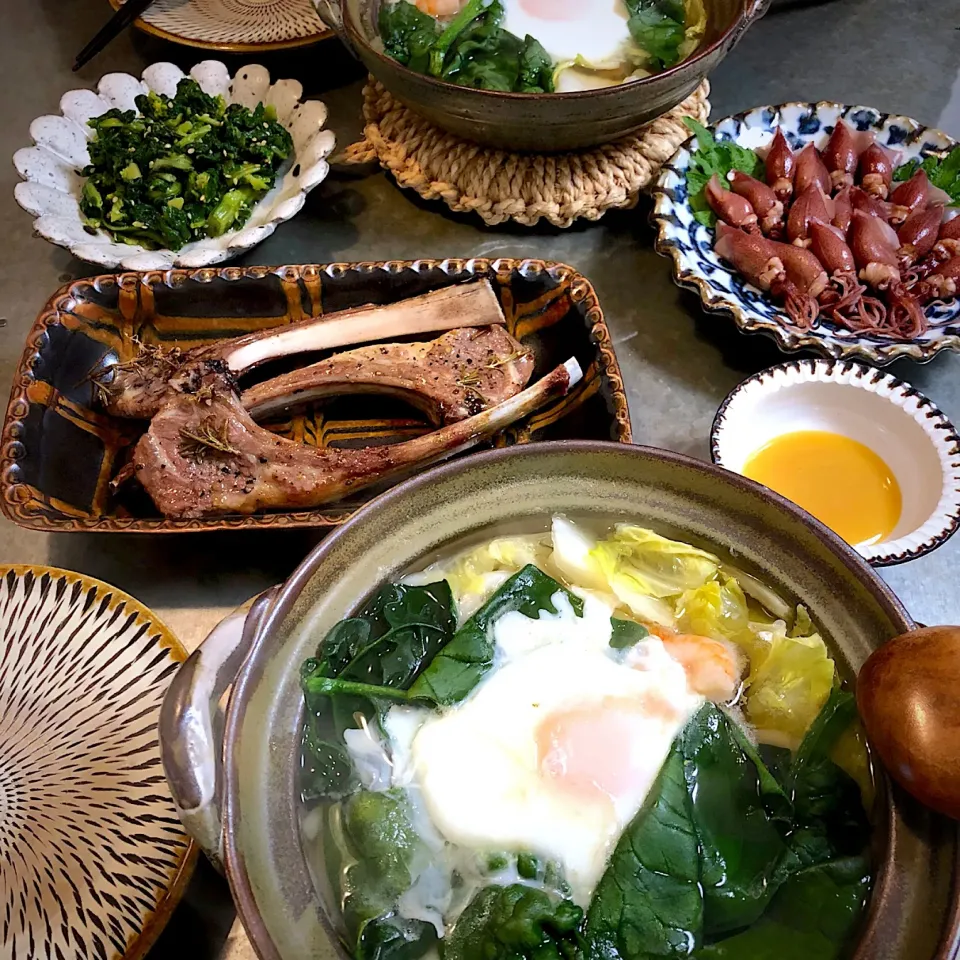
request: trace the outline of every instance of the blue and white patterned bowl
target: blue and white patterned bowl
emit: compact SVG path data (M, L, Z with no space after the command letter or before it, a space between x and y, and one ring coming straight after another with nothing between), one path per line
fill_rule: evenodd
M679 285L697 290L706 309L731 314L739 330L770 336L786 353L806 348L836 359L861 358L882 366L902 356L926 363L942 350L960 350L960 299L926 308L931 329L915 340L905 341L853 333L822 319L812 330L800 330L790 324L776 302L742 278L713 252L714 230L697 223L689 206L685 176L695 144L691 137L664 166L654 189L655 206L652 217L658 231L656 251L673 259L673 278ZM935 128L926 127L909 118L883 113L873 108L822 101L815 103L793 102L777 106L762 106L718 121L710 127L718 140L733 140L744 147L757 148L769 144L778 125L794 150L811 141L823 148L839 116L858 131L875 130L878 142L900 152L899 164L917 156L941 155L956 146L956 141Z

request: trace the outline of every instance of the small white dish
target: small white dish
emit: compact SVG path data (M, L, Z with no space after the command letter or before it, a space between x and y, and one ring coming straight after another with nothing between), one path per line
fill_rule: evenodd
M293 80L278 80L271 84L269 72L260 65L242 66L232 78L224 63L212 59L196 64L189 73L206 93L252 108L259 102L274 106L279 121L289 130L294 144L293 154L285 161L274 188L257 203L250 218L240 229L187 244L178 251L155 250L114 241L106 232L88 233L78 203L84 180L78 173L89 161L87 144L94 132L86 122L114 107L123 110L135 109L134 97L152 90L172 97L184 72L173 63L155 63L144 70L140 80L128 74L110 73L99 81L96 92L86 89L68 91L60 100L61 115L39 117L29 126L34 145L17 151L12 160L23 182L15 187L15 197L20 206L36 217L33 229L47 240L68 249L76 258L111 268L134 270L161 270L173 267L196 268L218 263L242 253L272 234L278 224L291 218L303 207L307 193L323 181L330 170L326 159L336 145L333 133L324 129L328 108L320 101L302 101L302 84Z
M852 438L870 448L889 466L899 485L903 500L901 517L890 538L878 543L854 547L875 567L898 564L930 552L951 537L960 525L960 439L952 423L932 402L907 383L871 367L843 360L804 360L782 364L747 378L730 393L716 413L711 432L711 456L715 463L741 475L750 456L775 437L801 430L824 430Z

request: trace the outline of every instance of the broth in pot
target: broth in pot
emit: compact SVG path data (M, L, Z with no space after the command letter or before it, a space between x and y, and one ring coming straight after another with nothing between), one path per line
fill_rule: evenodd
M853 696L842 687L826 644L803 606L791 607L769 587L711 553L628 522L597 530L557 515L546 532L493 537L379 588L361 610L332 629L300 671L306 704L301 779L303 845L319 888L332 890L341 915L331 919L357 960L460 960L685 957L749 960L790 941L791 957L842 958L869 894L872 877L868 851L874 787Z

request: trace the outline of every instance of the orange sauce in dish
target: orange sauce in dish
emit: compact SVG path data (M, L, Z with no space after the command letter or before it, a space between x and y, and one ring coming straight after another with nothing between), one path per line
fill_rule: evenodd
M902 506L901 491L891 470L879 456L866 446L845 436L825 431L803 430L782 435L771 440L748 458L743 470L747 477L763 484L801 506L852 545L865 545L881 542L891 534L900 518Z

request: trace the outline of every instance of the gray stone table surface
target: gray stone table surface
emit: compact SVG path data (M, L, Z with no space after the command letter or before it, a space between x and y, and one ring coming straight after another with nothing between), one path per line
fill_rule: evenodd
M401 190L382 172L364 176L334 175L312 194L298 217L245 257L243 262L270 264L425 257L526 256L571 262L593 281L605 309L627 385L636 440L706 458L710 420L723 397L743 376L784 359L768 341L740 336L727 320L702 314L696 298L672 285L667 261L654 254L646 206L569 229L484 228L475 218L454 216ZM780 6L755 27L712 78L713 117L758 105L793 100L834 99L906 114L960 137L960 5L954 0L835 0L825 4ZM317 539L316 533L287 532L159 537L36 534L0 519L0 561L52 564L99 577L132 593L158 613L192 650L222 616L257 592L286 577ZM106 0L4 0L0 48L0 156L28 144L28 125L35 116L56 111L61 93L76 86L92 86L103 73L119 70L138 74L148 63L169 59L187 68L207 55L129 31L77 75L69 72L73 57L111 12ZM0 391L10 383L26 332L43 302L61 283L97 272L31 233L31 218L14 204L15 172L10 164L0 167L0 316ZM201 866L184 900L149 958L246 958L254 955L234 917L226 886L209 867ZM301 79L307 96L325 99L340 148L359 137L362 72L333 41L299 51L256 58L277 75ZM960 622L960 595L954 573L960 561L960 536L927 557L882 573L917 619L931 624ZM960 357L945 354L926 366L898 362L892 372L916 385L960 423ZM233 69L251 58L226 58Z

